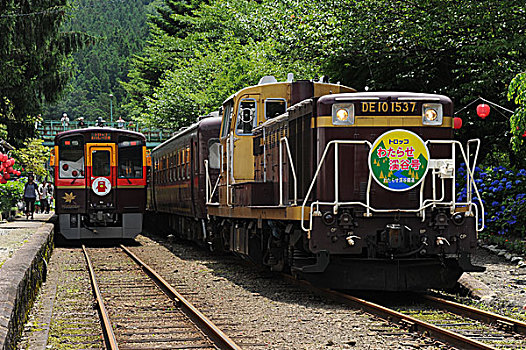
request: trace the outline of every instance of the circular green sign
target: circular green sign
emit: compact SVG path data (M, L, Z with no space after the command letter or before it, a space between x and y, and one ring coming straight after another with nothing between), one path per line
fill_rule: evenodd
M410 131L400 129L396 129L385 133L378 137L373 144L369 154L368 166L372 176L379 185L386 189L393 191L402 191L409 190L417 186L424 178L428 171L429 151L424 141L416 134Z

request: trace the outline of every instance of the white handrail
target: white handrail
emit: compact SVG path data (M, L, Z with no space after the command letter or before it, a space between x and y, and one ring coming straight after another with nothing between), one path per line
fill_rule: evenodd
M283 142L285 143L288 157L293 177L294 183L294 198L293 205L296 206L297 204L297 178L295 168L292 157L287 137L283 136L280 140L279 149L280 172L279 177L280 181L279 185L280 193L279 205L282 206L283 204L283 169L282 164L283 166L282 153L283 153L282 146Z
M307 231L304 226L304 209L307 201L311 193L320 171L323 164L326 156L330 147L334 144L338 143L345 144L360 144L367 145L371 149L372 145L369 141L365 140L355 141L357 140L331 140L326 146L319 163L312 181L306 194L303 203L301 207L302 208L301 213L301 226L304 231ZM335 176L339 176L336 173ZM369 185L370 188L370 182Z
M437 205L445 207L450 207L453 212L458 205L465 205L469 207L469 213L471 213L474 206L476 231L479 232L483 230L485 226L485 211L480 194L474 180L474 171L479 149L480 143L479 139L468 140L468 146L473 143L477 142L477 150L474 159L473 168L469 167L469 162L463 147L459 141L453 140L427 140L426 145L431 143L438 144L450 144L452 148L452 159L454 162L456 146L460 148L461 153L467 165L467 181L470 185L475 191L479 199L481 222L479 226L479 207L473 203L470 196L468 202L456 202L456 196L454 180L456 179L456 168L453 169L452 199L448 202L442 202L445 197L445 180L442 178L442 195L440 199L436 200L436 183L433 179L433 199L424 199L424 187L425 179L422 179L420 186L420 193L419 208L411 209L379 209L375 208L370 205L370 196L372 175L370 171L368 180L366 198L366 203L360 202L339 202L339 189L337 185L339 178L337 162L335 157L335 201L331 202L326 202L314 201L310 204L309 217L309 228L305 228L305 208L319 174L331 145L335 144L335 156L338 152L336 144L366 144L371 148L372 144L365 140L334 140L329 142L326 146L301 207L301 224L302 230L309 232L312 228L312 218L315 205L318 209L320 205L330 205L334 206L334 210L343 205L358 205L366 208L365 216L370 216L372 211L376 213L405 212L412 213L416 213L420 212L424 221L425 217L425 209L431 206L436 207ZM437 174L433 167L432 175L434 179Z

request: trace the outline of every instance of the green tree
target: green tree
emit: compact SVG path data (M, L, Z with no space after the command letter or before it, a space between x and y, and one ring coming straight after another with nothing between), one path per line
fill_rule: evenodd
M50 176L45 166L48 161L50 156L49 149L43 145L43 140L37 139L29 139L24 142L24 147L13 151L13 154L17 161L17 165L25 169L26 172L33 172L37 177L42 178Z
M126 93L118 81L127 81L129 63L135 53L141 51L149 31L146 21L153 0L106 1L76 0L69 11L70 19L63 25L64 31L83 31L95 37L95 43L81 50L73 55L74 78L69 83L62 97L56 103L50 104L44 113L45 119L57 119L65 112L73 119L83 116L87 120L94 120L100 116L109 121L110 116L110 93L114 96L112 103L114 119L122 114L121 103L126 97Z
M270 16L259 21L260 26L279 43L284 56L313 62L333 78L361 90L404 90L445 94L451 97L457 105L461 106L481 96L503 105L509 105L506 96L507 84L517 72L523 71L526 60L525 12L524 3L508 0L501 1L491 0L476 1L460 0L403 2L391 0L337 1L311 1L281 0L264 2L263 5L275 11L263 11L264 15ZM482 138L483 154L488 157L509 148L508 124L506 119L494 114L485 120L479 120L471 109L467 114L462 115L465 125L460 134L463 139L475 137Z
M71 74L67 64L69 55L89 41L88 37L76 32L61 32L60 27L66 18L67 0L0 0L0 68L0 98L8 98L12 106L12 118L4 113L0 117L0 123L7 125L9 141L16 145L27 136L34 132L32 125L34 121L32 117L40 112L44 101L52 101L56 100Z
M126 107L136 120L144 124L165 128L176 129L195 120L195 117L220 107L221 103L232 93L246 86L256 84L263 75L273 75L284 80L287 72L295 72L297 76L309 76L312 69L311 65L304 62L294 62L280 56L276 42L256 26L260 12L263 8L260 3L246 0L197 2L186 3L180 1L166 0L166 7L159 11L160 17L152 18L152 36L142 56L136 58L130 74L130 82L123 85L130 95L130 101Z
M512 135L511 140L512 149L515 153L517 162L520 162L523 167L526 166L526 160L524 156L526 153L526 141L525 143L526 135L526 73L523 72L516 75L510 83L508 91L508 98L513 101L514 101L517 107L510 119L511 135Z

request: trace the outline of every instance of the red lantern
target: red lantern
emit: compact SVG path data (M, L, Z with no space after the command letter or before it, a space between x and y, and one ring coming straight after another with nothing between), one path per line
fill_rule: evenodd
M4 177L4 179L8 180L8 178L9 180L11 176L10 175L10 174L5 174Z
M456 117L455 116L453 125L454 129L460 129L462 126L462 119L458 117Z
M480 118L485 119L490 113L490 106L486 104L482 103L477 106L477 114Z
M10 174L14 172L12 171L14 171L12 167L8 167L7 170L7 172Z
M16 173L17 176L20 176L21 174L21 172L17 170Z

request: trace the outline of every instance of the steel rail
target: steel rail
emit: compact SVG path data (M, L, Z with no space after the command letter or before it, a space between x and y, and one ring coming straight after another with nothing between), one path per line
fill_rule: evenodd
M143 271L160 287L167 296L175 300L178 305L183 311L198 327L205 335L209 337L220 350L241 350L241 348L231 339L225 334L203 314L169 284L166 280L129 250L121 244L120 246L127 255L140 266Z
M107 346L108 349L113 350L119 350L115 335L110 321L108 313L106 309L101 295L100 290L96 281L95 275L90 258L84 244L82 245L82 249L84 253L88 267L91 282L92 286L100 313L102 321L102 328Z
M417 332L462 349L496 350L496 348L476 340L466 337L462 335L439 327L432 324L404 314L380 305L356 297L332 290L320 288L313 285L308 282L297 280L291 276L283 275L285 279L290 281L295 284L336 301L352 306L353 308L360 309L370 314L377 316L390 322L396 323L413 331Z
M457 314L481 321L514 332L524 335L526 335L526 323L521 321L472 307L440 298L428 295L422 295L424 302L443 308L453 313Z

